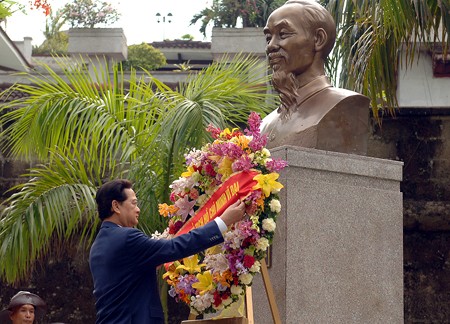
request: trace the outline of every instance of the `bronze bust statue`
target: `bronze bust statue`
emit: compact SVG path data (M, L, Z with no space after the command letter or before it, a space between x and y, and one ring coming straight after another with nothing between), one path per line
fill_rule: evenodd
M268 135L268 148L290 145L333 151L365 155L367 151L367 146L369 111L369 99L365 96L349 90L333 87L325 75L324 62L334 46L336 35L336 28L333 18L326 9L314 1L304 0L289 0L269 16L264 31L266 38L266 51L269 64L273 71L272 84L280 95L281 105L262 120L261 132Z

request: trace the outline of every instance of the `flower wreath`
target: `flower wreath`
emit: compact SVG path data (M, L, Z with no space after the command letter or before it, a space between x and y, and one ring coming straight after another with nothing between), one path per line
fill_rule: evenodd
M195 148L185 155L187 168L180 178L172 183L170 199L174 204L159 204L159 211L162 216L169 217L169 225L163 234L164 237L172 237L182 232L181 228L187 224L202 207L214 200L214 195L232 176L244 172L251 172L252 185L243 199L246 206L247 218L231 226L224 236L224 243L193 256L166 265L166 271L163 277L169 285L169 295L189 305L194 314L215 313L227 307L244 295L246 286L251 286L254 275L260 272L260 260L265 257L267 248L272 243L277 216L282 208L277 194L283 185L276 181L279 176L278 172L288 164L284 161L271 158L270 153L266 148L267 136L260 134L261 117L252 111L248 120L248 127L243 132L237 129L228 129L221 130L210 125L207 129L214 139L213 143L208 143L199 150Z

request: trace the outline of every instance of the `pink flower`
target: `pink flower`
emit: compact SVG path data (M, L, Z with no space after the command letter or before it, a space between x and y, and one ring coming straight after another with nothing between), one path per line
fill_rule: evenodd
M228 157L234 159L241 157L244 153L241 147L238 145L234 143L229 142L225 142L223 143L213 144L210 149L211 152L216 155L224 157Z
M288 165L287 162L281 159L271 159L273 160L269 160L266 164L267 170L268 168L269 172L277 172L281 170L287 166Z
M254 134L253 137L252 141L250 141L249 146L253 151L257 151L261 150L266 146L268 137L267 136L266 134L261 135L259 134Z
M248 119L248 128L247 128L244 130L245 134L252 136L259 135L260 133L260 126L262 121L259 115L255 112L251 112Z
M237 160L234 163L233 161L232 168L233 172L248 170L255 166L252 162L249 156L243 156Z
M177 200L174 205L180 209L176 212L176 215L178 215L182 217L182 221L185 222L188 215L194 216L194 212L193 208L196 202L195 200L189 201L189 197L187 195L183 197L185 198L179 199Z
M206 129L211 135L214 139L217 139L219 136L221 132L221 129L218 128L213 126L211 123Z

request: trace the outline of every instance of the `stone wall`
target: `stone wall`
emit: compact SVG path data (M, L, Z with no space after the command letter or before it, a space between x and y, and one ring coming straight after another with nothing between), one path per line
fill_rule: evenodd
M384 117L381 127L374 123L369 145L369 156L404 161L404 177L400 187L404 195L404 289L405 323L447 323L450 318L450 179L450 118L448 109L401 109L396 114L396 118Z
M374 120L370 137L368 156L404 161L404 172L401 190L404 195L404 290L405 323L441 323L448 322L450 318L450 148L450 109L405 109L397 111L395 119L386 115L383 119L381 128ZM42 295L49 303L50 310L46 321L65 321L72 324L93 322L94 310L93 305L91 281L85 256L75 254L74 258L55 260L51 260L44 266L38 266L29 281L13 287L0 283L0 306L2 310L12 295L19 289L27 289ZM1 172L0 177L1 198L5 198L5 189L18 182L18 175L24 171L27 166L16 162L6 160L0 149Z

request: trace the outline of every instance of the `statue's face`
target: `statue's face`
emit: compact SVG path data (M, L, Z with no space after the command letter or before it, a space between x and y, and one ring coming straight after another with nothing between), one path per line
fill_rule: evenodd
M281 70L287 73L291 73L298 75L305 73L313 63L315 54L316 54L314 36L305 30L306 27L302 18L302 9L300 4L286 4L273 12L269 17L264 31L266 38L266 52L268 56L269 64L274 71Z

